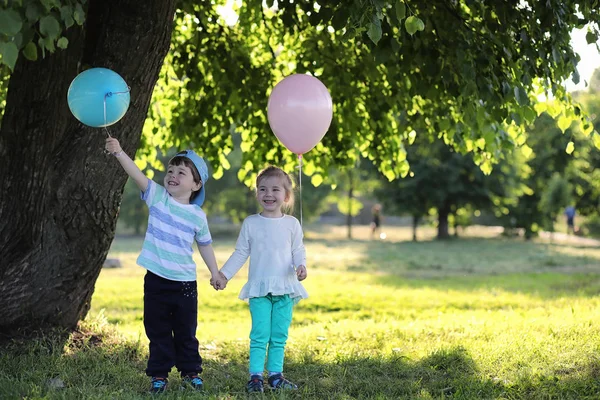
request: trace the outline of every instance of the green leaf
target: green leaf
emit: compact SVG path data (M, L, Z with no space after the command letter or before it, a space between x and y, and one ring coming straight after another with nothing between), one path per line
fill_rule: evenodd
M579 73L575 68L575 70L572 75L572 80L574 84L578 84L580 81L580 77Z
M377 19L374 15L372 22L369 23L369 27L367 33L367 34L373 43L376 44L378 43L382 36L382 32L381 23L379 19Z
M11 9L5 10L0 9L0 33L10 37L10 36L14 36L21 30L22 26L22 21L20 15L15 11Z
M62 49L66 49L68 46L69 41L68 40L66 37L61 37L57 42L57 47Z
M45 7L47 11L49 11L54 7L60 7L60 0L40 0L40 1Z
M409 162L405 160L399 164L398 167L400 174L401 177L403 178L407 176L411 171L410 170L410 164L408 163ZM388 178L390 177L386 175L386 176L390 181L393 180Z
M593 136L593 140L594 146L598 149L600 149L600 134L597 133L599 132L594 132Z
M58 38L60 31L60 25L56 19L53 16L49 15L40 19L40 33L44 36L49 38L54 39Z
M523 88L518 86L514 88L514 94L517 101L519 105L524 105L528 104L529 100L527 94Z
M568 155L572 154L574 150L574 144L571 140L567 145L565 150Z
M224 174L224 170L223 168L219 168L212 172L211 179L219 180Z
M323 177L319 174L316 174L311 177L311 184L315 187L317 187L321 185L323 181Z
M564 133L570 126L572 122L572 119L563 114L563 115L560 116L557 121L557 124L560 130Z
M582 127L583 133L587 135L588 135L593 132L594 128L593 124L590 122L585 122Z
M54 42L52 39L48 38L41 38L41 36L38 40L38 45L41 49L42 47L43 57L45 57L44 49L46 49L52 53L55 51L55 47Z
M480 138L475 141L475 146L476 144L477 148L482 149L482 150L485 149L486 141L484 138Z
M598 40L597 34L593 32L590 30L589 29L586 35L586 40L587 44L595 44Z
M419 19L420 18L413 16L411 16L406 19L405 24L405 28L407 32L411 35L412 35L418 31L423 31L424 29L424 25L423 21Z
M23 42L23 34L21 31L14 36L12 41L16 44L17 48L22 48Z
M556 118L558 116L562 113L562 109L560 104L557 101L550 103L546 109L546 111L552 118Z
M529 107L526 107L522 110L522 114L525 119L528 123L532 123L535 121L536 117L536 110L535 112L534 108Z
M40 4L36 2L30 2L27 6L26 10L25 15L28 21L33 22L37 22L44 13L44 11Z
M528 159L532 154L533 153L533 149L527 145L526 144L521 147L521 151L524 156L524 157Z
M82 4L77 4L75 8L75 10L73 14L73 17L77 24L81 26L84 23L85 19L85 13L81 5Z
M534 108L537 113L538 117L540 115L547 110L548 106L547 103L543 102L539 102L534 105Z
M390 182L396 178L394 171L390 169L385 169L383 172L385 177L390 181Z
M485 160L480 166L481 171L487 176L488 175L490 175L493 169L493 166L491 161L489 160Z
M60 11L61 18L64 22L65 26L67 29L74 25L75 22L73 18L73 10L71 6L70 5L66 5L62 7L61 6Z
M23 51L23 55L29 60L32 61L36 61L38 58L37 46L32 42L30 42L24 47Z
M13 71L18 57L18 48L14 42L0 42L0 54L2 63L8 66Z
M406 13L406 7L404 2L398 0L395 5L395 10L396 18L400 24L405 17Z

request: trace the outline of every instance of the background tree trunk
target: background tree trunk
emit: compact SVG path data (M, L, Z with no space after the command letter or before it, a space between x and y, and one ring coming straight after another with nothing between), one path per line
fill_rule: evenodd
M412 218L412 241L416 242L417 240L417 230L420 217L416 215L413 215Z
M85 127L70 114L66 99L68 87L77 74L90 67L106 67L120 74L131 88L131 102L128 112L120 122L108 128L120 141L125 151L133 157L138 145L154 85L169 47L174 13L174 0L150 0L143 2L128 0L91 0L85 27L73 27L66 32L69 42L69 49L51 54L35 63L20 57L10 79L5 112L0 130L0 281L0 332L15 329L56 327L73 328L89 309L94 286L113 239L117 215L126 175L112 157L103 153L106 134L102 129Z
M438 209L438 230L437 239L445 239L449 238L449 233L448 218L450 211L450 207L445 204Z
M354 181L353 179L352 170L348 170L348 179L349 187L347 195L348 205L348 212L346 220L347 230L347 238L352 240L352 227L353 219L352 212L353 214L352 206L353 196L354 198L353 191L353 185Z

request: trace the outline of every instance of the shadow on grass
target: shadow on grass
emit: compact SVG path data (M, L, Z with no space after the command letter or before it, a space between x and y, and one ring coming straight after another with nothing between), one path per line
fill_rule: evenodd
M597 359L582 367L555 371L551 376L519 373L518 381L506 382L494 377L482 377L470 354L462 346L448 349L438 350L419 360L410 360L400 354L375 358L347 355L340 355L334 362L321 362L309 348L295 354L292 361L287 362L286 371L287 377L299 384L300 389L295 392L276 393L267 391L264 396L250 396L250 398L303 399L429 399L433 398L472 399L545 399L549 398L572 399L596 399L600 389L600 363ZM108 342L98 341L94 343L89 341L76 344L70 343L59 352L60 343L47 344L33 342L26 346L10 346L1 349L0 364L0 397L4 399L36 398L59 399L84 398L138 399L151 398L146 392L148 381L143 372L145 365L144 353L136 343ZM246 399L245 386L247 378L247 351L240 351L240 344L234 343L209 356L205 355L204 371L205 389L202 398L225 399ZM173 369L167 391L160 399L176 399L198 398L198 393L180 389L180 380Z
M588 254L577 254L578 248L561 244L530 242L505 238L462 238L445 241L401 242L367 241L363 242L341 241L326 241L325 245L334 249L349 246L352 242L355 250L364 255L361 259L344 267L350 272L373 273L375 282L379 284L410 288L429 287L451 290L462 290L499 289L514 292L535 294L545 298L554 298L564 296L593 296L600 293L600 251L594 248L586 247Z

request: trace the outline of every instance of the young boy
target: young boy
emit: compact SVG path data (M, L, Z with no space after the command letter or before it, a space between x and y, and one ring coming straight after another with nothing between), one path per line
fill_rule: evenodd
M116 138L109 137L106 141L106 149L115 156L125 171L135 182L142 192L141 196L149 208L149 220L142 251L137 260L137 264L147 269L144 286L144 327L151 346L146 372L151 378L151 393L165 392L168 381L168 374L175 365L182 376L184 385L200 391L204 383L198 375L202 372L202 360L199 354L196 336L197 320L197 297L196 266L192 258L194 240L197 244L201 255L211 273L212 279L219 279L219 274L206 217L201 207L205 198L205 184L209 177L206 162L194 152L189 150L179 153L169 161L167 173L164 179L164 187L147 178L123 150Z

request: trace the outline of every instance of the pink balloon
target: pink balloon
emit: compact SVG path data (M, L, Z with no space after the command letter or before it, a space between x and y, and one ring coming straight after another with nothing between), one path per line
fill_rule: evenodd
M323 137L331 124L332 116L332 101L329 91L323 83L313 76L302 74L295 74L285 78L275 86L269 97L267 114L271 129L284 146L294 153L303 154L312 149Z

